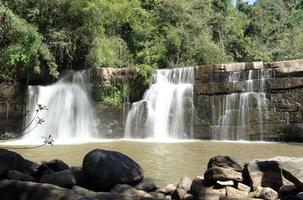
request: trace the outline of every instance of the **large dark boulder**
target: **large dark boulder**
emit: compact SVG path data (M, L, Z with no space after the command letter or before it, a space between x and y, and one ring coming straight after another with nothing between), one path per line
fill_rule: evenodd
M69 169L69 167L64 161L57 159L52 160L47 162L42 162L40 166L39 167L39 171L37 175L38 176L40 177L44 175L45 174L51 174L51 173L65 170Z
M230 169L232 169L236 171L241 172L243 168L238 160L232 157L228 156L223 156L219 155L211 158L208 163L208 169L215 167L220 167Z
M123 154L118 152L98 149L96 149L86 154L83 161L83 166L82 168L84 173L88 178L90 182L90 188L97 191L104 191L108 190L117 184L126 184L134 186L143 180L143 171L141 167L133 160L127 156Z
M38 164L31 161L25 159L20 155L14 152L4 149L0 149L0 177L5 177L6 173L10 170L16 170L23 173L31 175L36 173L38 170Z
M23 181L34 181L32 182L36 181L35 178L30 175L20 172L16 170L9 170L6 175L6 178L9 179L13 179Z
M82 196L71 190L48 184L45 184L30 182L4 179L0 181L0 194L1 200L57 200L79 200L83 197Z
M73 186L77 184L77 181L75 176L72 170L67 169L67 170L60 171L49 174L46 174L41 177L40 180L41 183L47 183L55 185L62 187L68 188L72 188Z
M284 177L282 173L282 169L286 171L294 177L300 182L303 182L303 172L302 168L303 164L303 158L285 157L276 157L271 159L261 160L256 160L248 162L245 166L243 173L244 179L245 177L245 182L251 186L251 188L255 189L260 186L263 187L269 187L275 190L275 191L279 191L279 187L286 185L294 185Z

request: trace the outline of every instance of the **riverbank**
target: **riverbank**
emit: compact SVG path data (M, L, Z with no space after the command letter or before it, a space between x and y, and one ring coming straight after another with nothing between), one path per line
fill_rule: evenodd
M0 167L0 191L1 199L22 199L47 199L51 200L64 199L165 199L246 199L250 198L269 199L294 199L303 192L303 171L302 166L303 162L303 158L287 157L277 157L268 159L256 160L252 160L243 164L235 158L230 156L214 156L209 159L204 171L202 171L193 178L187 177L179 177L179 181L163 185L156 184L151 180L145 177L143 169L136 161L124 154L114 151L96 149L86 153L82 161L81 167L71 167L62 160L56 159L39 163L34 162L25 159L17 153L3 149L0 149L1 162ZM187 167L183 165L183 173L186 174ZM186 164L186 159L182 162ZM202 166L196 166L198 169Z

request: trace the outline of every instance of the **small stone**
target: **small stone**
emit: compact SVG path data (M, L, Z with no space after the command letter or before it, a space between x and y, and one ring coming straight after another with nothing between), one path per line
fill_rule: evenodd
M172 197L172 199L177 200L184 200L185 196L188 194L186 190L179 188L178 188L173 192Z
M172 184L168 184L159 188L159 192L163 193L167 195L167 194L172 195L172 194L177 187L176 185Z
M220 167L214 167L207 170L206 171L204 175L205 181L210 182L214 182L219 180L220 181L226 181L233 180L231 181L243 182L242 173L235 171L234 170Z
M192 180L188 177L183 177L180 181L177 186L177 188L182 189L184 189L186 191L190 191L190 187L192 183Z
M221 186L234 186L234 184L235 186L234 181L217 181L217 184Z

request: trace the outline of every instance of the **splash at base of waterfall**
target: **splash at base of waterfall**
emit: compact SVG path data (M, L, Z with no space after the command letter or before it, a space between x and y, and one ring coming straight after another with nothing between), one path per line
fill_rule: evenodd
M30 143L43 142L43 138L48 137L50 134L55 141L55 143L69 143L82 140L87 141L97 137L97 133L94 127L94 114L88 92L88 76L87 72L82 71L80 72L70 72L57 82L48 86L28 86L28 95L27 110L31 112L26 119L26 125L31 124L25 131L29 132L22 138L22 143ZM42 105L47 107L47 110L39 110L38 105ZM41 124L38 123L40 119Z
M125 138L149 138L156 139L181 138L192 138L193 130L193 94L194 70L191 66L186 68L181 68L157 70L154 76L155 81L146 92L142 101L133 103L131 109L128 114L125 129Z

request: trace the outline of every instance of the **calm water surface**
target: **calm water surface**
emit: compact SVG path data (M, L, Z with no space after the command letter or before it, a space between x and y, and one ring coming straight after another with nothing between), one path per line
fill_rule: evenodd
M145 177L150 178L158 185L177 182L182 176L188 176L192 178L196 176L201 176L206 168L209 158L215 155L228 155L233 156L240 160L243 164L247 161L254 159L261 159L279 156L288 156L303 157L303 144L270 143L228 142L206 141L192 141L168 143L133 141L118 140L116 141L110 141L94 143L47 146L35 149L12 150L19 153L26 158L38 162L54 159L61 159L70 165L75 166L81 166L84 157L86 153L94 149L99 148L118 151L123 153L129 156L141 165L144 170Z

